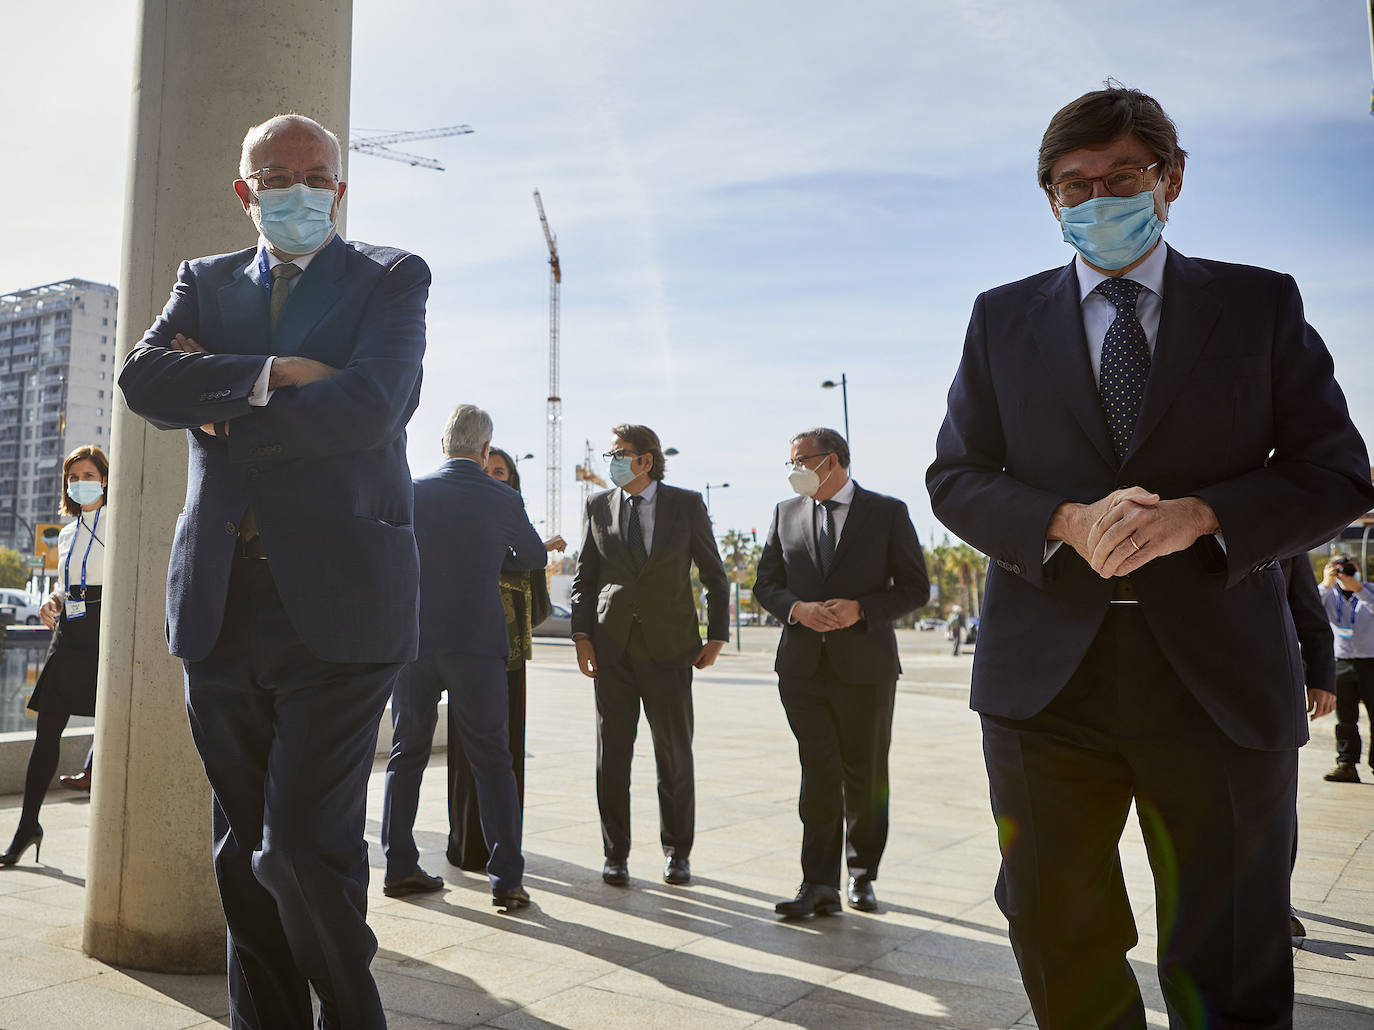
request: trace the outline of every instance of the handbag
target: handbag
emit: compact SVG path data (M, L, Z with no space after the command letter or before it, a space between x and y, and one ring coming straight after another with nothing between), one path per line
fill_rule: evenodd
M548 586L547 576L544 570L537 570L530 573L531 585L531 627L537 627L552 615L552 604Z

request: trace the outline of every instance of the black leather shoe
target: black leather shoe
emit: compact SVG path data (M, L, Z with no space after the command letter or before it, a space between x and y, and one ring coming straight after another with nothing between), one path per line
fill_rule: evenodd
M1302 938L1307 936L1305 926L1290 907L1290 936L1294 938Z
M876 896L871 880L867 878L852 878L848 880L847 899L850 906L858 911L871 912L876 911L878 907Z
M1323 779L1332 782L1361 783L1358 771L1354 763L1343 761L1338 761L1336 767L1330 772L1324 775Z
M41 826L36 826L32 831L24 832L16 832L9 849L0 856L0 866L12 866L18 863L27 849L32 845L35 851L34 858L35 862L39 861L43 831Z
M691 881L690 861L684 857L669 856L666 862L663 876L666 883L673 885L686 885Z
M812 883L802 882L794 900L778 902L775 906L775 911L780 915L791 918L818 915L836 914L842 911L841 900L837 888Z
M602 878L605 883L615 886L627 886L630 881L627 861L607 858L603 867Z
M418 893L438 891L444 887L444 882L441 877L428 874L418 868L412 873L400 879L384 881L383 894L389 897L395 897Z
M492 889L492 902L493 906L509 911L528 907L530 903L530 896L522 886L511 889Z

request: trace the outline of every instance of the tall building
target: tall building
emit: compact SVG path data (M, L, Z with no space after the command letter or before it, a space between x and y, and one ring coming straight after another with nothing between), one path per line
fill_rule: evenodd
M58 515L62 461L69 451L84 444L98 444L108 451L115 375L115 329L118 291L115 287L79 279L69 280L0 295L0 543L31 554L34 547L33 527L37 524L70 521Z

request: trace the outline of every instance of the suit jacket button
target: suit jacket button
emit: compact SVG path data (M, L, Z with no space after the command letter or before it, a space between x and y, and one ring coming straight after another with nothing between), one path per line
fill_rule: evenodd
M226 522L224 526L225 532L230 535L237 535L238 527L233 522Z
M1009 570L1013 573L1019 576L1022 572L1022 570L1018 563L1012 563Z

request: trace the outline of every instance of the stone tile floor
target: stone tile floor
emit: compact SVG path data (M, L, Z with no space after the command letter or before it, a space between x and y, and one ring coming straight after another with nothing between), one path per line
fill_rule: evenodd
M508 916L491 908L486 878L448 867L443 856L447 828L441 754L425 784L417 830L424 868L446 877L446 891L414 900L382 896L379 833L383 765L375 767L369 798L372 879L370 921L381 944L374 967L392 1030L447 1027L726 1030L733 1028L1020 1028L1034 1025L991 891L998 864L975 716L966 709L969 655L951 659L937 634L906 634L892 748L892 835L878 891L882 910L794 924L777 921L771 906L798 882L797 758L770 672L773 631L746 628L744 652L730 651L696 682L698 823L691 887L675 888L661 882L652 756L646 731L637 752L631 889L610 888L600 881L601 852L593 785L594 749L590 683L575 672L567 642L541 642L530 668L526 832L530 909ZM55 791L45 807L43 862L0 871L0 1030L208 1028L228 1025L223 976L169 976L116 968L85 957L80 951L88 803ZM1374 784L1340 785L1322 781L1332 756L1329 718L1300 758L1301 852L1292 888L1310 936L1295 953L1298 1028L1341 1030L1374 1027ZM1139 830L1131 823L1122 853L1142 940L1132 955L1155 1027L1168 1025L1154 976L1153 891ZM0 797L0 830L9 834L20 799Z

